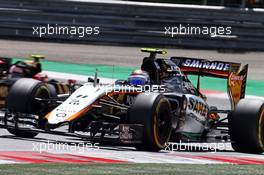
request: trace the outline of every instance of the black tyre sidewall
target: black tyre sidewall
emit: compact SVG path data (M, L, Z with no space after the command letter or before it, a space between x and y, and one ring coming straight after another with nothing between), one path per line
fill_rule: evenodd
M25 78L23 78L16 81L11 88L7 97L7 107L10 111L24 113L33 114L37 113L38 109L35 109L35 106L33 105L33 101L36 94L40 93L40 91L45 91L49 93L49 90L47 86L43 83L37 80ZM9 128L7 130L12 134L19 137L32 138L39 134L38 133L29 131L27 131L17 129ZM47 94L48 95L50 96L50 94Z
M11 88L7 97L7 107L10 111L15 112L27 113L31 113L36 110L32 104L34 97L38 90L43 89L47 90L48 94L49 92L49 91L45 84L37 80L32 79L22 78L23 79L19 79Z
M166 146L165 145L168 141L170 137L171 130L172 130L171 126L171 122L170 121L170 126L169 133L166 139L165 140L161 140L158 133L157 124L158 116L157 118L157 113L164 109L160 108L164 105L168 107L166 109L169 114L169 118L171 119L170 113L171 109L169 101L163 96L159 94L154 93L152 94L140 94L138 95L130 109L129 114L129 122L132 123L139 124L143 124L144 126L143 139L143 143L137 147L142 150L157 151L158 151Z
M263 144L264 144L263 136L264 118L263 120L264 102L261 100L254 100L242 99L237 105L235 110L228 116L229 124L229 129L230 137L232 144L232 146L235 151L247 153L262 153L264 150ZM262 128L262 131L260 131L260 128Z

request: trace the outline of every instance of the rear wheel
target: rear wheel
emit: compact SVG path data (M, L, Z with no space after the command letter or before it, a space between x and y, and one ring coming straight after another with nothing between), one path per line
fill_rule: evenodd
M162 95L155 93L148 94L144 93L138 95L130 109L129 114L129 122L135 124L140 124L144 125L143 138L142 144L137 146L138 149L152 151L158 151L164 148L170 137L172 129L171 114L171 107L169 102L167 98Z
M247 153L260 153L264 152L264 102L261 100L254 100L242 99L237 105L235 110L228 116L229 118L229 127L230 137L232 142L232 146L235 151Z
M52 95L51 94L48 87L43 83L37 80L32 79L22 78L15 82L13 86L11 88L9 93L7 97L7 108L12 112L16 113L16 112L32 114L41 115L47 113L45 105L36 101L35 98L48 98ZM22 130L10 128L7 130L12 134L21 137L31 138L35 137L38 133Z

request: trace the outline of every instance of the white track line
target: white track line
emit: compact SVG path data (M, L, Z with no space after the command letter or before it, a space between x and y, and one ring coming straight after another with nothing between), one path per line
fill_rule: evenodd
M6 160L0 160L0 164L13 164L18 163L20 162Z

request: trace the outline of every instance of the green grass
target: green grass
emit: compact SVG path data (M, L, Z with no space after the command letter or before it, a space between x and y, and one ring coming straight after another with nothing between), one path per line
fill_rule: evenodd
M8 164L6 165L0 165L0 174L4 174L6 175L10 174L15 175L15 174L36 175L44 175L48 174L57 175L67 175L71 174L76 175L82 174L91 175L126 175L130 174L137 175L137 174L144 175L163 175L161 174L170 175L220 175L260 175L264 174L264 165L219 165L205 165L171 164Z

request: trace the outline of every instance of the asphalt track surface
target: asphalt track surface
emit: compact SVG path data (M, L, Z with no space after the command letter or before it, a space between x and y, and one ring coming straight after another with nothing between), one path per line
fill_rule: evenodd
M13 151L17 151L32 152L30 151L40 152L40 148L44 146L41 152L58 153L66 153L113 159L118 160L124 160L129 162L162 163L230 163L240 164L247 163L257 163L264 164L263 155L255 155L236 153L232 151L231 147L227 144L226 149L223 151L212 152L208 151L194 152L190 151L170 152L165 151L158 153L140 152L131 147L113 146L102 145L98 150L93 148L84 150L69 149L58 150L56 149L47 149L48 142L52 145L60 143L65 143L69 145L72 145L85 142L77 138L66 137L43 134L39 134L35 139L26 139L13 136L3 129L0 129L0 163L12 163L15 161L7 158L3 162L1 161L5 155L2 154L17 154ZM31 53L45 54L48 60L59 61L74 63L80 63L102 64L126 66L139 66L142 58L145 54L139 52L139 48L135 47L100 46L87 45L46 43L0 40L0 52L1 56L10 57L28 57ZM184 50L180 49L168 49L168 56L185 56L207 58L214 58L220 60L240 62L250 64L250 69L249 78L257 80L264 80L263 73L264 69L263 58L263 53L259 52L240 54L242 53L232 54L220 53L213 51ZM228 100L224 98L213 97L208 98L209 104L217 106L220 109L227 109L229 106ZM57 159L62 160L62 158L58 158Z

